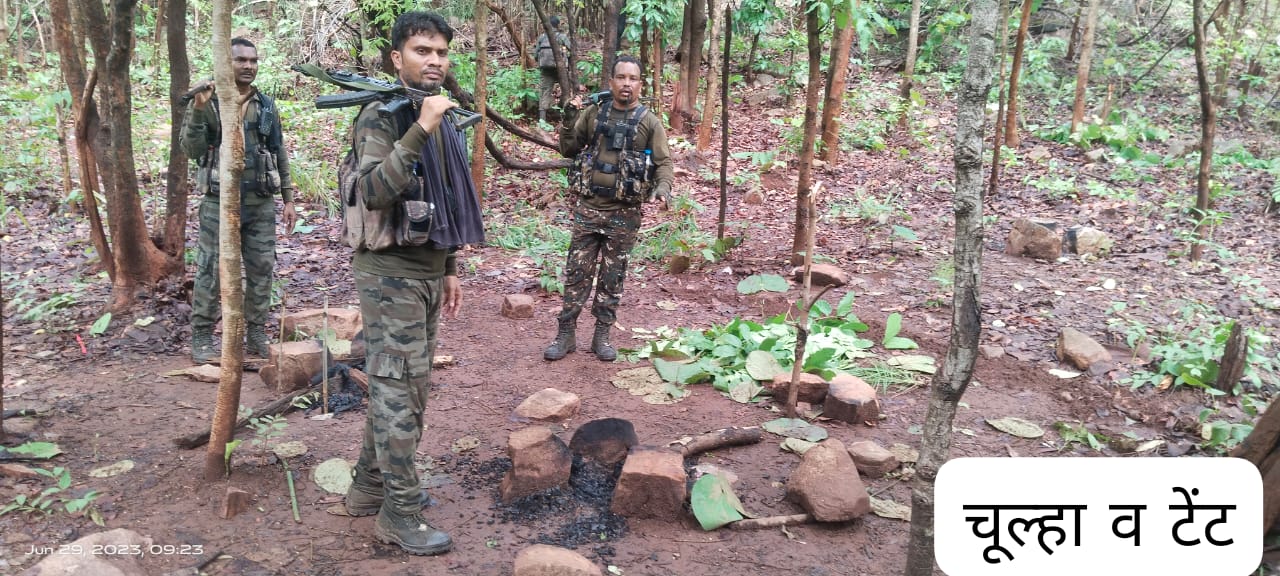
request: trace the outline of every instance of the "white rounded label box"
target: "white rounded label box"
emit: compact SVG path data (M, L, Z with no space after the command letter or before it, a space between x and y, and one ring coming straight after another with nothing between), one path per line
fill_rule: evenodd
M1246 576L1258 568L1263 551L1263 484L1255 465L1239 458L1063 458L960 458L947 461L940 469L935 482L935 559L947 576L1096 576L1148 574L1199 576Z

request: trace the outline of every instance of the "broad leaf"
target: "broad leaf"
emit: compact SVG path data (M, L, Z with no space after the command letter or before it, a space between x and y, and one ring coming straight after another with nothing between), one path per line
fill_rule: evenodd
M313 478L317 485L332 494L346 494L352 482L352 467L348 462L340 458L334 458L321 463L316 467L313 473Z
M738 498L734 493L728 480L719 474L714 473L704 475L694 483L690 497L690 505L701 527L705 530L710 531L735 521L741 520L748 516Z
M761 349L750 352L746 357L745 367L749 376L755 380L764 381L770 381L777 375L783 373L783 368L771 352L765 351L767 349Z
M708 375L697 362L673 362L654 357L652 361L657 372L666 381L681 384L697 383L706 379Z
M819 300L814 302L811 308L811 313L814 312L821 316L827 316L831 315L831 305L824 300Z
M727 378L728 395L735 401L741 403L750 403L765 389L755 380L739 372L731 374Z
M889 499L882 500L871 496L870 501L872 512L878 516L893 519L898 519L910 522L911 516L911 508Z
M107 478L128 472L134 468L135 463L131 460L126 459L107 466L97 468L89 472L89 476L96 478Z
M807 354L803 366L803 370L808 371L820 369L830 369L829 364L839 350L832 348L823 348Z
M737 287L737 291L742 294L753 294L762 291L785 292L789 289L789 285L786 279L780 276L771 274L758 274L749 276L738 283Z
M904 239L908 241L914 241L918 240L918 236L910 229L899 225L892 225L893 235Z
M803 455L808 450L818 444L815 442L811 442L795 438L786 438L781 444L780 446L782 450L792 452L799 455Z
M57 444L48 442L28 442L11 448L6 448L0 445L0 455L6 451L12 454L18 455L24 458L32 459L46 460L63 453Z
M896 366L907 370L919 372L927 374L934 374L936 370L935 360L931 357L926 355L904 355L889 358L886 363L891 366Z
M796 438L812 442L818 442L827 438L829 433L823 428L812 424L802 419L780 418L762 424L763 429L772 433L791 438Z
M855 299L855 294L853 291L849 291L839 302L836 309L836 315L842 317L848 316L853 311L853 303Z
M112 313L107 312L94 322L90 329L90 336L98 336L104 334L107 329L108 328L112 318Z
M895 350L908 349L915 349L919 347L915 342L907 338L897 336L901 329L901 323L902 319L900 314L895 312L891 314L886 320L885 333L882 345L887 349Z
M988 418L986 422L998 430L1022 438L1038 438L1044 435L1044 431L1038 425L1023 419L1015 417L1006 417L993 420Z

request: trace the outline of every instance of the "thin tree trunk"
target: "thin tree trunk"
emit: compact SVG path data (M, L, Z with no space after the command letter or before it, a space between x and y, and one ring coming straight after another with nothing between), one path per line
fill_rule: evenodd
M244 293L241 281L241 240L240 181L244 167L244 140L241 118L240 96L236 87L230 60L230 43L232 0L215 0L213 4L212 29L213 42L212 49L222 137L219 152L220 210L219 241L219 266L223 328L222 367L204 469L204 480L211 482L223 477L226 472L226 446L234 437L241 387L245 327L243 312Z
M803 139L799 159L799 172L797 190L795 229L791 259L793 265L802 264L807 253L806 242L811 220L810 213L811 204L809 197L812 181L814 146L817 134L818 108L820 101L821 56L822 42L817 14L817 10L806 10L806 19L809 75L806 90L806 106L803 124Z
M685 103L686 84L690 75L690 49L692 30L693 8L696 3L696 0L687 0L682 20L681 41L677 48L677 59L679 63L678 76L674 88L669 122L673 132L682 133L684 129L684 114L688 109Z
M801 302L803 307L796 322L797 335L793 358L793 365L784 410L786 417L797 418L797 404L809 328L810 311L814 302L811 298L813 251L815 247L816 223L816 203L814 194L806 195L808 222L806 228L805 247L803 259L803 271L801 293Z
M658 29L651 30L652 36L652 55L653 65L651 69L652 73L652 84L651 95L653 104L651 108L658 119L662 119L663 105L662 74L664 65L663 38L662 30Z
M752 38L745 70L744 79L748 85L754 83L756 76L754 63L756 58L759 38L761 34L755 33Z
M602 65L600 83L601 87L608 86L612 73L613 64L616 59L619 48L619 40L621 32L618 21L626 0L605 0L606 11L605 15L604 40L602 51Z
M67 119L62 105L57 105L55 109L55 116L60 164L62 169L62 182L63 186L62 195L69 211L74 212L79 210L79 203L72 198L73 188L74 188L71 170L71 160L69 134L67 128ZM57 209L57 205L51 205L51 212ZM72 118L74 118L74 110L71 110Z
M479 200L483 201L485 177L485 154L482 152L486 135L487 122L484 118L487 98L487 80L488 68L487 45L487 27L488 15L484 0L476 0L475 13L476 59L475 84L476 111L481 115L481 121L474 127L471 163L471 174Z
M1200 159L1197 178L1196 224L1194 232L1196 239L1191 249L1190 258L1195 263L1201 259L1207 234L1206 220L1210 206L1210 180L1212 172L1212 161L1216 128L1216 106L1213 100L1210 86L1205 34L1207 29L1203 11L1203 0L1193 0L1193 18L1195 33L1195 58L1201 114L1201 136Z
M653 62L650 60L651 52L649 48L651 39L649 32L650 28L648 20L643 20L640 38L640 46L638 54L638 58L643 65L642 70L648 69L653 70ZM650 94L655 93L651 91Z
M934 484L938 470L949 457L952 425L959 401L972 378L980 335L980 280L983 232L982 223L983 191L982 151L986 100L991 87L996 25L996 8L994 0L974 0L970 27L968 63L957 101L954 159L956 179L954 207L955 226L953 311L950 340L944 363L932 380L921 451L912 488L912 513L905 576L931 576L934 572Z
M725 19L725 0L708 0L711 4L709 19L711 24L709 59L707 92L704 97L701 118L699 123L696 144L696 151L703 152L709 147L713 122L716 114L719 97L720 72L721 62L720 51L715 49L721 36Z
M114 282L116 275L115 260L102 223L96 197L98 189L97 155L92 145L92 138L87 134L92 124L87 118L93 105L93 95L97 82L97 74L96 69L90 76L85 86L83 95L79 99L82 105L75 113L76 139L78 148L79 164L81 175L81 187L84 197L85 211L89 221L91 241L109 278Z
M1006 103L1006 68L1008 29L1008 3L1002 1L999 9L998 22L1000 38L999 51L999 65L998 78L1000 82L997 99L998 105L996 119L994 126L991 171L989 183L989 194L993 195L997 192L999 184L1000 164L1001 153L1004 141L1004 124L1000 120L1004 115Z
M690 119L695 110L701 75L701 64L708 17L706 13L706 0L690 0L690 16L685 19L685 26L689 27L688 43L688 49L685 60L682 60L683 72L682 79L683 85L680 91L681 101L678 109L673 111L683 114Z
M1242 1L1236 20L1228 32L1226 44L1229 48L1227 53L1218 67L1215 74L1215 83L1214 98L1216 107L1226 106L1226 98L1230 75L1230 69L1234 62L1238 52L1238 40L1244 25L1244 16L1247 8ZM1231 2L1227 0L1225 10L1223 21L1228 20Z
M1084 119L1087 88L1090 72L1091 61L1099 4L1099 0L1089 0L1089 9L1080 54L1080 59L1078 67L1071 127L1071 132L1076 132Z
M155 21L155 26L152 46L155 54L161 54L161 44L164 38L169 17L167 0L156 0Z
M189 159L180 144L182 123L185 107L180 104L181 96L188 91L190 83L190 70L187 52L185 17L188 0L169 0L166 4L168 29L166 39L170 72L169 84L171 125L168 169L166 179L166 209L162 244L164 251L181 266L185 242L185 232L188 216L187 203L189 195Z
M854 24L850 16L844 27L837 30L833 40L828 81L825 87L825 94L820 129L822 136L818 157L829 164L837 163L839 152L839 133L840 123L839 118L846 86L849 56L854 35Z
M1077 7L1077 12L1073 20L1072 28L1069 37L1067 49L1064 59L1068 62L1074 61L1077 53L1080 36L1080 25L1086 6L1083 0Z
M900 108L900 114L898 122L900 128L906 128L908 120L907 115L911 103L910 95L913 85L913 77L918 48L918 34L921 6L921 0L912 0L911 14L909 23L908 44L906 59L903 75L899 90Z
M5 46L6 54L11 58L15 57L13 53L9 51L10 31L8 23L8 0L0 0L0 46ZM8 66L0 66L0 79L7 77L8 70ZM55 29L59 25L55 20ZM55 39L55 46L57 44Z
M41 58L43 67L49 68L48 51L45 44L43 27L40 20L39 13L37 9L42 0L39 0L33 3L31 11L34 26L37 36L37 40L40 47Z
M1016 39L1012 67L1009 74L1009 93L1005 120L1004 137L1004 144L1016 150L1020 145L1020 138L1017 126L1019 78L1026 38L1028 31L1032 0L1024 0L1018 33Z
M719 210L717 222L717 240L724 239L727 214L727 164L729 157L729 103L728 94L730 59L730 51L733 27L731 21L731 11L727 4L723 7L723 18L726 23L724 45L720 69L721 73L720 83L721 127L720 174L720 195Z
M486 2L487 8L499 16L519 54L519 60L523 69L530 69L536 67L536 63L528 51L522 35L517 27L513 23L502 6L491 2Z

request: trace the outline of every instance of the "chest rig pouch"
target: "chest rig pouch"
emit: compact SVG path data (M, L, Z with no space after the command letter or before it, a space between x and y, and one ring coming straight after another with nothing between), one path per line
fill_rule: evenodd
M277 156L282 146L274 127L277 120L277 114L273 99L266 95L259 93L259 107L257 121L245 120L243 124L244 144L244 166L240 187L241 195L253 193L263 197L268 197L280 192L281 178L278 167ZM208 168L208 193L217 195L218 191L218 179L217 158L222 134L217 133L212 142L208 153L198 161L201 168ZM215 116L219 117L218 100L211 100Z
M634 150L634 142L639 122L647 111L645 105L638 106L627 116L619 122L610 122L609 113L611 106L602 103L596 121L592 142L575 159L570 182L571 187L583 196L616 199L629 204L640 204L647 196L650 178L647 166L650 162L648 151ZM613 186L604 186L593 183L596 173L612 176ZM606 162L605 158L612 158L614 162Z

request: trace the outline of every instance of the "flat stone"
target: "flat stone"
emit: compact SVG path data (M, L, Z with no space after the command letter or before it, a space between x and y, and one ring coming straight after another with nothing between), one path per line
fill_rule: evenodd
M1034 163L1051 157L1051 153L1047 147L1040 145L1042 146L1035 146L1027 152L1026 158Z
M1088 370L1096 363L1112 363L1112 356L1102 345L1083 333L1073 328L1063 328L1058 339L1056 351L1059 359L1072 365L1081 370Z
M520 551L515 560L512 575L517 576L602 576L600 568L583 556L574 551L558 547L538 544L526 548Z
M828 395L829 383L819 375L808 373L801 373L798 394L798 401L816 405L822 403ZM775 399L784 403L789 394L791 383L791 373L776 374L772 381L765 383L766 388L770 389Z
M1062 255L1062 240L1054 230L1044 222L1036 221L1025 218L1019 218L1014 223L1010 232L1006 249L1006 253L1013 256L1027 256L1032 258L1050 261L1055 260Z
M838 374L830 383L824 405L823 416L854 424L876 421L879 417L879 406L875 388L855 376L847 374Z
M501 481L500 493L503 503L561 486L567 486L572 466L572 456L567 446L546 427L536 426L516 431L509 436L507 452L512 461L512 466Z
M534 300L531 296L524 294L513 294L505 296L502 303L500 312L502 316L514 319L525 319L534 317Z
M517 417L532 420L557 422L569 419L576 415L580 407L580 398L575 394L552 388L546 388L528 397L515 409L514 413Z
M870 512L870 498L864 484L858 475L858 469L844 444L837 439L828 439L806 451L799 465L788 480L786 486L787 499L798 504L820 522L837 522L851 520Z
M625 517L652 518L675 521L681 516L687 493L686 485L687 475L683 466L682 454L665 449L648 447L636 447L628 455L615 489L610 509L614 513Z
M811 277L811 285L816 286L843 286L849 282L849 274L835 265L827 264L813 264L810 271ZM793 269L793 275L797 282L803 282L803 277L804 269L802 265Z
M639 443L633 424L627 420L616 418L605 418L588 422L579 427L572 436L569 446L571 452L609 467L626 458L630 449Z
M871 478L879 478L897 468L899 463L895 455L887 449L872 441L859 441L848 446L849 453L859 472Z
M222 504L221 513L221 517L225 519L230 519L243 512L250 506L252 497L250 493L242 489L228 486L226 490Z
M323 360L323 346L317 339L299 342L288 342L269 345L269 363L261 368L259 375L263 382L270 388L275 388L277 392L283 394L308 387L312 377L321 372Z
M1097 257L1110 253L1114 243L1105 232L1089 227L1082 227L1076 230L1075 237L1075 252L1080 255L1089 255Z
M100 550L141 550L144 554L153 541L131 530L120 528L86 536L58 549L67 551L45 556L39 563L22 572L22 576L146 576L147 572L140 565L141 554L103 554ZM72 554L70 550L79 550L80 554ZM54 545L48 542L41 545Z
M766 199L763 193L758 190L750 190L743 195L743 203L747 205L763 205Z
M329 308L327 312L323 309L310 309L293 312L286 314L283 319L283 331L282 339L288 341L302 341L316 337L325 326L334 331L338 339L349 340L354 340L356 335L362 328L362 318L359 310L351 308Z
M1005 350L1002 346L996 345L979 345L979 351L983 358L990 360L994 360L1004 356L1005 354Z

